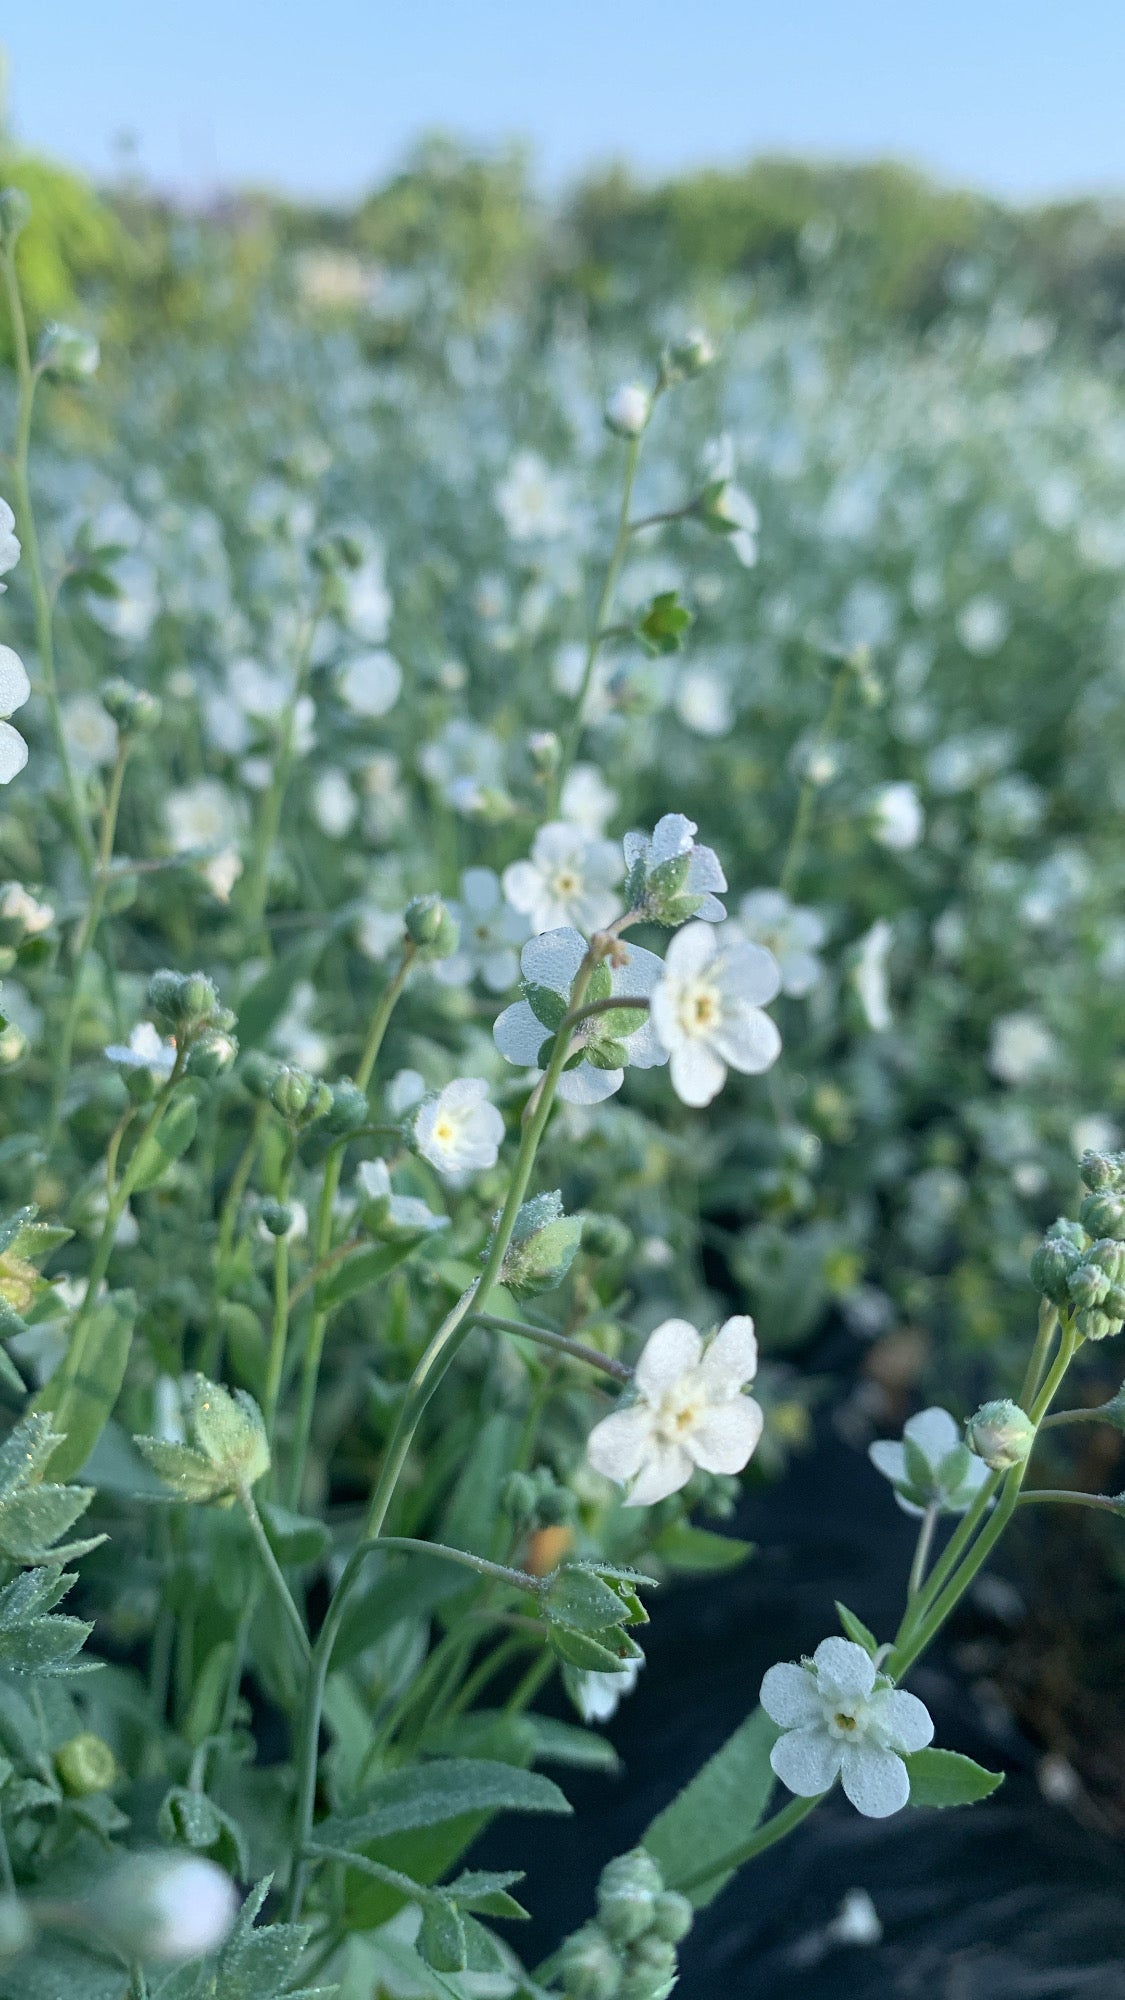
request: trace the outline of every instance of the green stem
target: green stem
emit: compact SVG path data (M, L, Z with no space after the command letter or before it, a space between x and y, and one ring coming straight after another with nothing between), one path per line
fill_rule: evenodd
M274 1238L273 1301L272 1323L263 1402L263 1418L267 1435L272 1447L286 1354L289 1322L289 1242L287 1233ZM279 1178L277 1198L281 1204L287 1203L296 1141L291 1138Z
M472 1570L482 1576L532 1595L538 1595L542 1587L538 1579L531 1577L527 1572L515 1570L472 1553L443 1544L410 1537L378 1536L364 1545L369 1549L381 1549L414 1553L438 1558Z
M330 1313L316 1307L311 1316L305 1340L301 1382L289 1475L288 1500L295 1510L299 1505L312 1427L323 1350ZM357 1087L367 1093L374 1068L393 1014L409 978L416 956L416 946L407 938L398 969L387 984L374 1011L354 1079ZM313 1267L325 1264L330 1252L335 1200L339 1187L346 1145L342 1143L332 1149L325 1164L316 1217L313 1246Z
M925 1511L919 1532L908 1584L908 1597L912 1600L916 1598L923 1585L939 1511L937 1504L931 1504Z
M1095 1494L1078 1490L1054 1489L1022 1490L1018 1497L1018 1505L1042 1503L1060 1503L1081 1506L1121 1516L1125 1511L1125 1504L1118 1497Z
M110 877L110 870L126 765L131 744L124 733L119 740L117 755L104 810L88 908L75 941L68 1005L56 1052L52 1115L48 1144L52 1145L57 1132L62 1094L69 1068L82 998L82 990L87 964L96 942L97 932L103 915Z
M603 1354L597 1350L564 1334L523 1321L480 1312L472 1315L475 1321L490 1328L511 1333L534 1342L550 1350L563 1353L610 1376L623 1384L632 1380L632 1371L624 1364Z
M799 791L797 809L791 834L779 878L779 891L788 896L793 893L798 879L811 826L819 784L807 770ZM838 725L850 674L849 666L845 661L838 670L834 680L828 708L810 754L810 765L817 754L832 737Z
M616 534L595 615L581 681L569 720L562 735L558 764L550 789L548 818L553 818L557 813L562 790L577 753L581 739L587 704L604 632L631 532L629 513L643 433L627 441L624 480Z
M1039 1388L1059 1321L1059 1308L1049 1300L1043 1300L1040 1306L1036 1341L1028 1365L1018 1400L1022 1409L1028 1410Z
M293 767L296 712L307 685L316 630L323 610L323 589L309 614L298 649L291 691L280 720L276 755L255 832L253 851L245 885L240 900L249 938L256 939L263 930L272 854L278 835L285 798Z
M16 429L11 462L22 553L33 599L37 647L44 691L63 778L69 816L85 874L89 880L94 868L94 847L65 736L56 676L51 602L43 578L35 518L31 500L28 467L34 398L38 375L31 362L24 311L14 260L14 250L10 248L0 261L9 308L18 382Z
M252 1494L249 1488L243 1488L237 1496L244 1510L268 1577L304 1660L310 1659L310 1646L304 1623L270 1543Z
M687 1893L733 1871L780 1841L796 1828L818 1806L825 1793L811 1797L795 1797L747 1838L707 1867L684 1878L677 1878L674 1886L682 1893Z
M1112 1424L1115 1428L1119 1428L1120 1405L1114 1401L1103 1405L1071 1409L1054 1412L1044 1419L1041 1429L1080 1423L1102 1421Z

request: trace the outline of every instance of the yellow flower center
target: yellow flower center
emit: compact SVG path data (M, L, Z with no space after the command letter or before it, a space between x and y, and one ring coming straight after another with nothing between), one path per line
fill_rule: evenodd
M580 878L574 870L565 867L558 870L555 875L553 885L556 896L562 900L567 900L573 897L579 890L581 886Z
M717 989L702 978L686 982L680 998L679 1011L680 1024L687 1036L706 1038L720 1025L722 1014L721 998Z

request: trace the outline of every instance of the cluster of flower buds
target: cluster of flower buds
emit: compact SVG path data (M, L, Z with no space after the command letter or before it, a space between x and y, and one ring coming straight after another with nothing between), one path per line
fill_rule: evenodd
M566 1939L551 1966L552 1975L561 1981L569 2000L666 2000L677 1979L677 1947L693 1926L693 1908L686 1896L666 1889L660 1867L642 1847L612 1860L602 1872L597 1891L598 1916Z
M1085 1153L1079 1171L1087 1192L1080 1205L1078 1222L1060 1218L1047 1233L1031 1258L1030 1275L1042 1294L1063 1309L1075 1311L1077 1329L1084 1338L1098 1340L1120 1332L1125 1321L1125 1153Z
M455 952L459 941L459 926L441 897L435 893L414 897L407 905L404 918L406 935L422 959L432 961L448 958Z
M567 1526L575 1520L578 1506L577 1496L571 1488L560 1483L550 1466L540 1464L529 1471L515 1471L508 1475L501 1490L501 1504L506 1514L522 1529Z
M185 1067L192 1075L211 1076L228 1067L237 1053L237 1042L232 1033L236 1018L232 1011L222 1006L214 982L202 972L183 974L165 968L153 974L148 987L148 1008L158 1029L173 1037L179 1050L187 1055Z
M103 684L100 695L101 704L124 737L152 731L158 724L161 716L161 702L146 689L135 685L123 677L115 676Z
M561 1194L558 1190L543 1193L524 1203L519 1210L501 1272L501 1282L519 1299L557 1288L569 1270L583 1237L583 1221L579 1218L564 1215Z
M246 1391L230 1391L198 1374L193 1383L186 1419L188 1443L139 1436L135 1443L176 1498L185 1502L230 1504L236 1497L248 1492L269 1469L271 1461L267 1437L259 1408Z

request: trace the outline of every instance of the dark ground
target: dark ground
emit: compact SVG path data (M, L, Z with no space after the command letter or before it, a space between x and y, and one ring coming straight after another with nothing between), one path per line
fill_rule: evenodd
M681 2000L1004 2000L1125 2000L1125 1848L1042 1795L1036 1776L1038 1756L998 1700L980 1699L959 1662L991 1648L1000 1629L985 1610L967 1608L951 1632L948 1650L934 1649L910 1679L936 1719L936 1741L1008 1772L1004 1789L987 1803L950 1813L904 1814L881 1823L862 1819L837 1795L791 1838L747 1868L700 1918L682 1953ZM517 1940L524 1960L532 1964L593 1911L593 1889L603 1861L636 1841L649 1821L753 1707L763 1671L775 1661L797 1657L837 1628L832 1600L839 1596L882 1636L894 1628L913 1546L913 1528L862 1454L829 1435L777 1485L746 1496L730 1528L758 1543L758 1554L734 1575L667 1590L652 1606L653 1622L644 1635L649 1665L608 1730L625 1766L621 1778L558 1772L576 1809L574 1820L524 1820L518 1845L529 1876L521 1892L536 1918ZM867 1889L885 1929L880 1945L832 1944L824 1934L847 1890ZM512 1858L511 1826L501 1822L474 1851L473 1865L501 1865Z

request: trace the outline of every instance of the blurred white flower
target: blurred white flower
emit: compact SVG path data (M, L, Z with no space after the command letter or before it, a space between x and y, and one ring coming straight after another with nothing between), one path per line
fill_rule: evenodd
M434 976L443 984L464 985L477 976L491 993L505 993L514 984L520 968L516 947L527 939L529 926L526 918L505 901L499 877L490 868L467 868L461 875L460 899L449 901L448 908L459 929L458 950L433 966Z
M397 661L387 650L375 649L354 656L342 665L337 674L337 684L342 700L355 714L372 719L382 717L395 705L402 688L402 670Z
M555 820L537 830L530 858L510 864L503 874L504 892L512 906L529 918L532 930L539 933L567 925L591 933L609 923L620 912L620 898L614 891L625 870L621 852L613 842L590 835L583 828Z
M501 788L503 776L503 756L501 743L493 733L463 717L455 717L447 723L436 738L421 748L417 760L419 769L456 811L469 815L479 809L486 793Z
M652 1505L684 1487L696 1468L727 1476L744 1469L757 1445L763 1429L762 1409L754 1399L741 1393L757 1372L758 1349L751 1318L737 1315L727 1320L706 1347L697 1329L684 1319L665 1320L649 1337L633 1372L638 1400L601 1421L590 1434L587 1449L590 1463L607 1478L629 1485L627 1506Z
M727 889L725 874L714 850L694 842L698 824L682 815L673 813L662 816L650 837L636 830L625 834L623 846L625 862L632 883L633 870L642 870L637 908L643 898L652 914L659 917L661 905L687 898L698 901L691 915L710 924L724 921L727 911L713 891ZM675 881L664 880L672 871Z
M310 1018L319 1002L319 996L311 980L301 980L293 988L286 1008L271 1032L271 1043L288 1061L317 1075L321 1074L327 1066L330 1054L329 1042L322 1032L312 1027Z
M1056 1060L1059 1050L1055 1038L1040 1018L1030 1013L1018 1012L998 1018L994 1024L990 1043L989 1064L994 1073L1005 1083L1013 1086L1023 1084L1042 1072Z
M389 1169L386 1160L379 1158L361 1163L356 1172L356 1188L361 1201L372 1206L375 1212L373 1219L381 1229L392 1232L421 1232L427 1234L449 1227L449 1218L435 1213L422 1198L396 1194L392 1188Z
M776 1060L782 1046L778 1029L762 1009L780 990L780 973L772 953L723 927L692 921L671 939L661 978L652 997L652 1025L661 1044L669 1053L672 1085L683 1102L697 1107L709 1104L724 1084L729 1067L748 1075L762 1072Z
M892 1025L889 995L888 959L893 942L893 927L887 919L878 919L860 941L851 977L869 1028L876 1032L886 1032Z
M827 1791L840 1776L846 1796L862 1815L880 1819L901 1810L909 1801L910 1782L903 1756L926 1747L933 1738L933 1722L919 1698L895 1687L878 1672L865 1650L851 1641L834 1637L821 1642L809 1663L775 1665L764 1676L760 1697L765 1713L784 1730L772 1749L770 1762L777 1777L798 1797L815 1797Z
M541 1051L565 1016L575 975L586 953L586 940L574 929L565 926L536 936L525 945L520 961L528 997L503 1010L494 1026L495 1044L506 1060L520 1067L539 1068ZM592 1015L573 1032L572 1048L590 1050L598 1056L597 1063L586 1058L562 1072L557 1090L561 1100L575 1105L602 1102L622 1087L625 1065L642 1068L659 1067L668 1059L655 1034L648 1013L625 1016L626 1033L604 1025L613 1015ZM596 998L595 981L604 988L603 998L651 997L663 968L658 956L640 947L622 941L615 962L603 961L587 995Z
M603 1723L611 1719L623 1699L634 1691L639 1672L644 1663L643 1659L631 1658L624 1662L621 1671L602 1672L587 1670L575 1671L571 1681L574 1701L584 1722L588 1725Z
M21 544L15 532L15 516L9 504L0 497L0 577L16 566L21 555ZM0 594L7 589L6 584L0 583Z
M601 835L608 821L617 809L618 796L607 784L599 769L591 763L577 763L572 767L563 784L559 804L560 815L565 822L582 828L590 834Z
M346 773L337 767L330 767L321 772L314 785L312 796L313 815L322 832L330 838L341 839L350 831L358 811L358 804Z
M108 1059L124 1067L148 1070L154 1082L163 1083L171 1075L176 1059L176 1046L173 1038L162 1038L152 1022L143 1021L135 1024L127 1045L114 1044L106 1047L105 1054Z
M223 904L229 903L232 892L244 870L243 858L236 847L231 846L223 849L204 862L201 872L216 900Z
M995 598L982 595L972 599L963 606L956 620L957 634L966 650L978 657L987 657L998 651L1009 633L1009 618L1005 607Z
M404 922L402 910L389 910L368 903L360 910L356 927L356 943L365 956L377 963L381 963L397 948L401 948L404 935Z
M730 729L733 718L729 694L724 683L714 670L701 663L683 670L677 677L674 689L674 704L681 721L696 734L708 738L720 738Z
M566 534L570 525L567 482L562 476L554 474L538 454L528 449L516 453L505 476L496 489L496 502L510 537L517 542L552 539Z
M651 409L651 395L645 387L635 382L621 385L608 396L605 408L605 419L609 428L622 437L635 438L643 431L648 421Z
M391 1116L397 1118L413 1105L419 1103L426 1093L425 1081L420 1072L411 1068L402 1068L389 1081L385 1093L386 1108Z
M810 992L823 976L824 964L818 954L826 935L824 921L812 908L795 906L781 890L762 889L750 892L740 900L737 927L748 940L765 948L773 955L779 967L781 992L790 997L802 997Z
M99 626L113 637L128 644L141 644L147 639L160 609L156 572L150 560L137 550L119 556L108 571L116 590L109 596L87 592L83 600L84 610Z
M40 903L19 882L10 882L0 892L0 918L19 925L25 937L37 936L49 929L55 914L53 907L46 903Z
M907 780L885 784L873 795L870 805L874 836L884 846L895 851L908 851L918 844L924 828L924 812L915 786Z
M414 1142L420 1154L446 1177L460 1176L473 1169L487 1169L495 1166L504 1134L503 1116L489 1100L487 1082L477 1078L458 1078L447 1085L436 1097L423 1101L413 1122Z
M718 490L710 494L704 517L715 527L728 534L731 546L740 563L747 568L756 566L758 552L757 543L760 521L758 509L748 493L734 481L735 457L733 441L727 434L710 444L704 455L710 482L718 482Z
M373 553L355 571L344 571L341 579L344 602L344 621L351 632L371 645L381 645L388 633L394 603L387 588L381 553Z
M918 1413L905 1424L902 1441L878 1440L869 1445L868 1456L877 1470L893 1484L897 1503L906 1514L919 1518L932 1506L944 1514L964 1514L988 1476L988 1467L968 1449L960 1427L950 1413L936 1405Z
M241 814L236 801L226 786L216 779L203 779L166 796L164 808L170 846L176 853L184 853L198 849L225 849L233 843L241 829Z
M92 696L79 694L62 703L62 729L71 763L76 771L87 774L113 763L117 753L118 733L116 725L98 700Z

